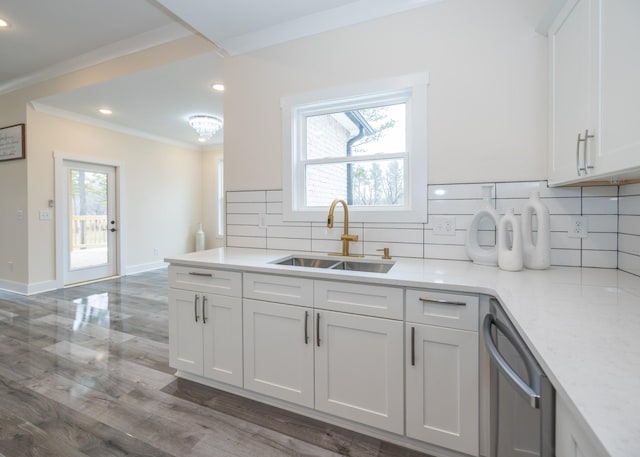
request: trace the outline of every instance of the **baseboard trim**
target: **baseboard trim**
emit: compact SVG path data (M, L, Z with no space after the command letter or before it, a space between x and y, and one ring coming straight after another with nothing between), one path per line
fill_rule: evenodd
M24 295L28 295L28 285L23 283L14 282L12 281L0 280L0 289L7 292L19 294Z
M165 262L161 261L159 262L155 262L144 264L130 266L126 267L125 275L129 275L153 270L167 267L169 264Z

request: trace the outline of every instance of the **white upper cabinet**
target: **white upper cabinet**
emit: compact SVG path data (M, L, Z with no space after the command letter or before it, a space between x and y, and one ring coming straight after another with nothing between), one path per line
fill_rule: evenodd
M599 0L568 0L549 29L550 75L550 95L549 182L553 185L604 179L622 179L640 176L640 93L640 34L640 2L632 0L607 1Z

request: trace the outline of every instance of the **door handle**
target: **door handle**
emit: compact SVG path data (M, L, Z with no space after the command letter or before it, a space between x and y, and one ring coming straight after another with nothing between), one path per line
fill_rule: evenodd
M304 336L305 344L308 344L309 340L308 331L308 324L309 312L305 310L304 332Z
M115 232L118 230L114 228L112 228L111 227L110 232Z
M194 306L195 322L198 322L199 316L197 310L198 312L198 307L199 295L197 294L195 294L194 302Z
M415 366L415 327L411 327L411 366Z
M207 303L207 296L205 295L203 295L202 302L202 316L203 324L206 324L207 320L205 313L205 311Z
M317 313L316 326L316 342L318 347L320 347L320 313Z

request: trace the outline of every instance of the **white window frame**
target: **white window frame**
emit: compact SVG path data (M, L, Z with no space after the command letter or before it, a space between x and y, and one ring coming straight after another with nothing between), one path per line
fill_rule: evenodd
M429 73L420 73L318 91L283 98L281 102L283 121L283 221L325 221L328 208L308 207L303 206L305 188L303 162L301 156L306 139L305 122L306 117L315 113L327 113L335 106L340 110L347 109L351 105L362 107L369 103L373 106L379 106L380 101L394 100L406 103L407 108L406 129L407 153L404 165L405 184L404 193L404 206L350 207L350 220L358 222L426 222L427 218L427 87L429 83Z

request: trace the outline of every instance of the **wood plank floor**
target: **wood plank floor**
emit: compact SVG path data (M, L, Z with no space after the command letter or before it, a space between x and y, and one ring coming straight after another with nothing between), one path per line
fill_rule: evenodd
M429 457L423 454L337 427L175 377L168 363L167 269L163 269L26 297L0 291L0 454L7 457L36 456L58 457L95 456L150 456L269 457L292 456L319 457L345 456L356 457Z

